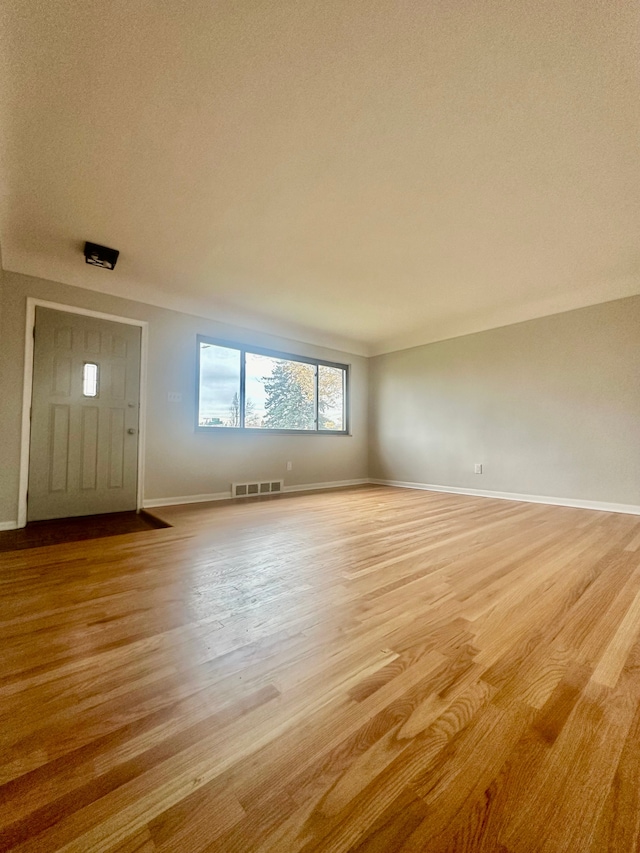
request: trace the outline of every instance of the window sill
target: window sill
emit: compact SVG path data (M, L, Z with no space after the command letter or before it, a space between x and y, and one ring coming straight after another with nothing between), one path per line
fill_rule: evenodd
M268 435L312 436L334 436L351 437L352 433L347 431L297 430L270 429L239 427L209 427L195 426L195 433L224 434Z

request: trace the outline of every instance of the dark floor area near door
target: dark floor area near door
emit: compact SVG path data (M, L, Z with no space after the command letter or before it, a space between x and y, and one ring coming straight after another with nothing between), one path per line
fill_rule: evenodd
M61 543L108 537L128 533L147 531L151 529L169 527L170 525L145 512L128 511L122 512L62 519L32 522L22 529L0 532L0 552L20 550Z

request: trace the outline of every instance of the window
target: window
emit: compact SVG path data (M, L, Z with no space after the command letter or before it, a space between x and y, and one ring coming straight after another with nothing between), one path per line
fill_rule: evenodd
M83 369L82 392L84 397L96 397L98 394L98 365L95 363L84 362Z
M237 428L267 431L336 434L348 433L347 412L348 366L310 358L220 342L198 336L198 409L197 428L202 429Z

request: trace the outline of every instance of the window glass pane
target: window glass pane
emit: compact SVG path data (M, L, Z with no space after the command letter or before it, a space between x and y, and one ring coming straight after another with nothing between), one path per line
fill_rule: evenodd
M199 412L198 425L206 427L240 427L240 384L241 352L236 349L200 342Z
M310 364L250 353L246 353L246 385L245 426L254 428L275 429L315 430L315 367Z
M318 427L322 430L334 430L343 431L345 427L345 408L344 404L345 390L345 371L341 368L336 368L323 365L318 365Z
M98 392L98 365L95 363L85 363L83 367L83 388L82 392L84 397L96 397Z
M219 344L200 338L198 342L200 361L198 426L208 428L225 427L267 430L347 432L347 367L343 365L326 365L275 352L256 353L244 350L244 346Z

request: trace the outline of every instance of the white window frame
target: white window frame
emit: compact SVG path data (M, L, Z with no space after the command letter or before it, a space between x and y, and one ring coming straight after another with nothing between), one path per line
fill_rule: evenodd
M210 433L244 432L256 434L275 434L339 436L350 435L350 365L330 361L318 358L304 356L212 338L204 335L197 335L196 393L195 428L197 432ZM245 415L246 353L312 365L316 368L315 375L315 396L314 429L273 429L258 427L248 427L244 425ZM218 425L204 426L199 424L200 402L200 381L201 373L200 356L202 343L234 350L240 353L240 384L239 388L240 420L240 427L222 427ZM325 366L342 370L344 374L344 430L326 430L318 428L318 366Z

